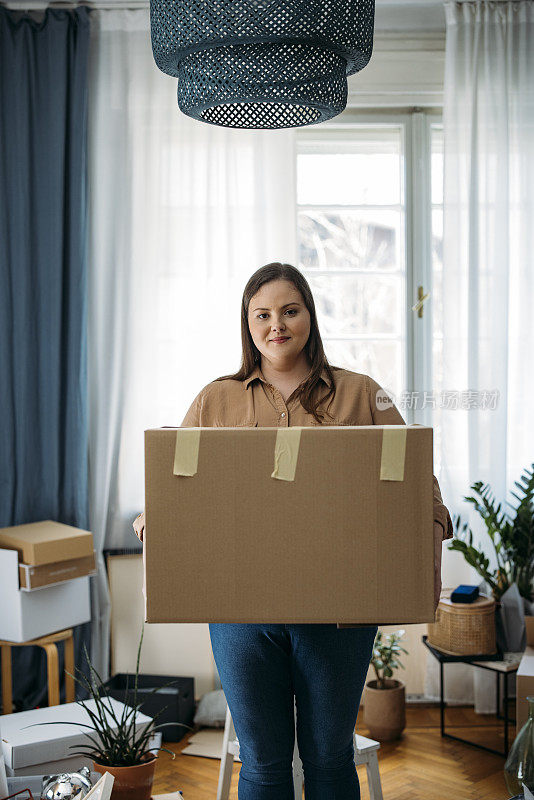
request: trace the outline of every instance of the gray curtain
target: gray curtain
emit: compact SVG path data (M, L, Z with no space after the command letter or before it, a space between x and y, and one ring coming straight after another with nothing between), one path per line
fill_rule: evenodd
M84 6L72 11L47 10L40 15L10 11L0 6L0 427L0 528L49 518L82 528L88 528L86 328L87 265L86 260L86 171L87 71L89 36L89 12ZM13 648L13 694L16 711L45 703L46 696L46 663L42 648ZM75 629L76 662L81 666L81 644L90 640L90 623Z

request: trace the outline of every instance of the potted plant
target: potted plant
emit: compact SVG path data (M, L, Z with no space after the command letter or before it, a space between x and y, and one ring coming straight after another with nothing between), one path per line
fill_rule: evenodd
M92 758L94 770L103 774L109 771L114 777L112 800L150 800L157 757L150 747L150 739L154 732L167 724L179 724L192 730L190 726L180 723L164 723L156 725L157 719L167 708L159 710L142 731L136 731L135 717L142 703L138 703L138 681L140 656L144 630L142 632L137 654L136 670L133 679L133 692L128 689L128 678L124 694L122 715L117 715L102 679L90 661L84 644L84 655L89 668L90 679L77 667L74 679L88 691L95 705L94 711L81 701L76 702L85 709L93 725L77 722L68 723L91 729L94 734L84 733L89 743L73 746L79 748L72 754ZM162 686L156 687L148 696L176 682L172 681ZM60 721L39 724L67 724ZM169 752L175 759L175 754L166 748L157 748Z
M534 462L530 471L526 468L519 482L514 482L520 494L510 493L519 501L517 506L507 503L515 512L513 517L505 511L501 511L501 504L496 505L489 485L479 481L472 484L470 488L476 496L463 496L465 501L472 504L483 520L495 554L497 567L490 569L488 557L479 549L473 546L473 534L467 522L462 524L461 517L455 515L454 524L456 535L447 549L461 552L466 560L488 584L495 600L499 600L509 587L516 583L521 596L529 602L533 600L534 556Z
M367 682L364 691L364 723L368 727L371 736L379 741L390 741L400 737L405 727L405 685L402 681L392 678L393 671L399 667L405 669L399 658L400 652L409 653L399 643L406 631L401 630L385 635L378 629L373 647L371 662L377 678Z
M525 614L532 615L534 568L534 462L529 469L525 469L519 481L514 482L519 492L510 492L517 501L517 505L507 502L513 513L501 510L501 504L496 504L490 485L477 481L470 486L475 496L464 496L464 500L473 506L484 522L495 556L496 567L490 567L490 562L478 542L478 548L473 543L473 533L467 522L462 523L461 515L455 515L454 521L455 535L448 548L462 553L465 559L485 581L496 603L496 627L499 650L519 650Z

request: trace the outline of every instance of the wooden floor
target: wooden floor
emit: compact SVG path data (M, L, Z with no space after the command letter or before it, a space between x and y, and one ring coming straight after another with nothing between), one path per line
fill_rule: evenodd
M401 739L393 743L383 743L378 754L384 800L504 800L509 797L503 775L504 758L440 736L438 705L407 705L407 726ZM163 745L177 753L174 761L168 753L161 753L156 773L155 793L183 790L184 800L216 800L220 760L180 755L192 733L188 733L180 743ZM503 746L503 723L494 716L475 714L472 707L454 707L446 709L446 731L498 749ZM365 767L358 767L362 800L369 800ZM242 764L235 762L230 799L237 800L238 774ZM364 725L358 721L356 731L363 735L370 735ZM515 729L512 724L509 729L510 743L514 739Z

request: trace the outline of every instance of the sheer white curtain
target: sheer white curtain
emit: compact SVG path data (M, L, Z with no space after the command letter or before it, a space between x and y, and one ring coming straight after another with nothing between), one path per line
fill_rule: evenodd
M296 261L294 131L228 130L190 120L177 110L176 81L160 72L152 61L148 10L93 10L90 85L90 194L91 200L89 369L91 421L90 465L92 526L101 547L128 548L137 544L130 523L144 505L143 430L162 425L179 425L196 392L215 377L237 370L240 359L240 301L245 282L259 266L272 261ZM102 673L107 673L108 599L104 578L95 594L93 656Z
M531 265L534 245L534 4L529 0L444 2L447 28L444 107L443 387L450 391L499 392L495 407L489 394L486 409L442 410L435 422L442 427L442 470L439 481L452 513L459 513L477 531L490 559L495 559L479 519L462 499L476 479L490 483L498 501L513 500L509 493L525 468L534 461L534 428L532 420L534 329L532 318L534 306L534 272ZM495 712L494 677L469 666L447 665L447 700L473 702L478 712ZM454 586L461 582L480 583L478 575L466 566L460 554L449 552L444 545L443 586ZM430 657L427 668L426 695L438 695L437 663ZM481 403L480 393L471 399Z

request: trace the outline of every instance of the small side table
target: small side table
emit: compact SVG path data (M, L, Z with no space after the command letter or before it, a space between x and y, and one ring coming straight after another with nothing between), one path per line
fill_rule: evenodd
M423 643L431 653L438 660L440 667L440 720L441 736L465 743L483 750L507 757L509 746L508 726L510 722L515 722L508 715L508 683L507 676L517 672L523 653L501 653L489 655L460 656L446 654L429 644L427 640L427 635L423 635L422 639ZM445 732L445 712L446 704L444 700L445 689L443 664L452 662L470 664L474 666L494 672L496 676L496 698L497 718L504 721L504 751L498 750ZM501 676L503 680L504 688L503 694L504 704L504 714L500 715L500 686Z
M63 641L65 649L64 654L66 703L75 702L74 679L70 676L74 674L74 642L72 629L66 629L46 636L24 642L15 642L0 640L2 685L2 714L11 714L13 710L12 693L12 672L11 647L40 646L45 650L47 657L48 689L48 706L60 705L60 693L57 643Z

